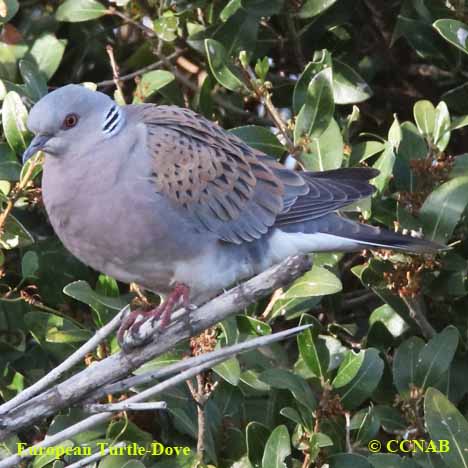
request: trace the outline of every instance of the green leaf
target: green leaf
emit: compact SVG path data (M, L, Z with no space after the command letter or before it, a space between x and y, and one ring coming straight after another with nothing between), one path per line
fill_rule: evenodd
M39 69L48 81L55 73L61 63L67 42L66 40L60 39L62 40L57 39L55 35L51 34L44 34L35 40L31 48L30 53L34 59Z
M313 296L319 296L331 294L341 291L342 287L341 281L332 273L324 267L318 267L314 265L312 269L294 282L282 297L282 299L303 298Z
M21 154L26 150L27 146L26 142L29 134L26 125L28 113L19 95L15 91L10 91L5 97L2 110L2 121L5 138L10 146L16 154Z
M334 109L333 89L331 84L332 78L332 70L329 67L316 74L309 84L306 97L305 102L298 114L294 130L294 141L297 145L305 136L309 139L318 138L328 127L333 117Z
M326 130L321 134L319 138L314 138L310 143L306 145L305 152L301 154L301 160L306 170L313 171L320 171L340 168L343 161L343 152L344 144L340 129L335 119L332 119Z
M408 398L410 393L411 387L416 385L416 368L418 364L419 355L424 346L424 341L420 338L416 336L413 336L402 343L395 352L395 356L393 360L393 381L398 391L404 398Z
M450 131L451 123L449 111L447 106L445 102L441 101L436 108L435 114L434 133L434 142L439 150L440 151L444 151L449 143L451 133Z
M291 454L290 437L286 426L282 425L275 428L268 439L265 448L262 460L262 468L286 468L285 459Z
M205 39L205 51L207 56L210 69L216 80L225 88L232 91L239 91L246 88L244 84L233 71L232 67L228 62L227 52L221 43L212 39Z
M468 55L467 37L468 39L468 26L464 23L460 21L451 19L440 19L432 23L434 27L441 36L447 41Z
M447 466L460 467L468 468L468 422L452 403L438 390L434 388L429 388L425 394L424 405L425 424L432 440L439 449L437 441L448 441L448 450L440 450L439 454Z
M350 159L350 166L354 166L360 162L364 161L381 152L382 152L385 147L385 143L378 141L374 141L371 140L353 145L351 154Z
M29 97L35 102L41 99L48 91L47 84L42 74L35 63L29 60L21 60L19 63L19 67L21 75L26 86L26 91Z
M0 0L0 25L7 23L15 16L19 9L19 4L17 0Z
M329 353L324 341L318 336L318 332L313 333L312 329L307 329L298 335L297 339L300 355L311 372L324 383L325 381L329 363Z
M384 304L373 311L369 318L369 323L372 327L373 324L378 322L383 324L386 328L394 337L398 337L402 335L408 328L407 324L397 312L388 304Z
M461 176L448 181L436 188L426 199L420 211L420 218L423 224L426 238L445 244L448 242L452 234L468 204L468 176Z
M67 0L60 5L56 11L55 16L58 21L69 22L80 22L98 18L108 13L105 6L96 0Z
M373 410L380 420L383 429L388 433L394 434L398 434L407 429L407 424L400 411L394 407L383 405L375 405Z
M416 385L421 388L425 389L437 383L442 376L448 369L452 361L458 346L459 336L458 330L454 326L450 325L441 332L435 335L422 349L419 355L416 370Z
M154 30L158 37L162 40L166 42L170 42L174 41L177 37L177 32L179 21L177 16L172 12L166 12L164 15L158 18L154 22Z
M144 74L141 79L136 89L133 102L136 103L141 103L143 102L154 93L159 90L173 81L175 77L172 73L165 70L155 70Z
M426 158L428 154L428 146L418 129L412 122L402 122L400 126L401 132L401 140L398 149L398 158L403 158L407 161Z
M21 260L22 270L22 274L23 278L34 278L39 268L39 258L35 251L27 251L23 256Z
M364 351L360 351L356 353L350 349L346 354L343 360L340 365L337 373L335 378L333 379L332 384L333 388L339 388L344 386L348 384L351 380L355 378L358 372L361 367L364 360L365 355Z
M77 326L72 320L55 314L38 311L26 313L24 318L26 325L32 334L39 343L73 343L86 341L91 336L91 332Z
M17 181L20 179L21 169L22 166L16 161L2 161L0 164L0 180L5 181Z
M239 361L235 356L231 358L218 364L219 365L214 366L212 370L225 380L232 385L237 386L240 379L241 371Z
M395 113L393 122L389 130L388 135L388 141L394 149L395 151L398 150L402 137L402 135L400 125L397 117Z
M248 423L246 429L246 436L247 454L249 459L253 466L259 466L261 464L265 446L269 437L269 432L268 428L259 422L254 421Z
M358 406L370 396L377 386L382 378L384 367L384 363L377 350L373 348L364 350L365 354L364 360L358 372L349 384L340 389L340 393L342 396L341 400L345 408L353 409Z
M424 136L428 137L432 137L434 132L435 118L436 111L433 105L430 101L426 100L421 100L416 102L413 109L413 113L415 121L419 130Z
M323 50L318 53L313 62L309 62L299 77L293 91L293 111L296 115L300 111L306 100L308 92L308 87L313 77L321 71L332 67L332 60L331 55L327 50Z
M374 168L379 170L379 175L373 179L372 183L378 190L381 194L387 187L389 182L392 177L394 164L395 164L395 153L394 149L390 143L385 143L385 148L383 152L376 161L373 166Z
M369 86L361 76L352 68L348 65L335 59L333 62L333 93L335 104L352 104L362 102L372 97L372 91Z
M302 6L298 14L299 18L310 18L318 15L322 13L334 4L337 0L307 0Z
M220 17L221 21L225 22L226 21L240 8L241 8L241 0L230 0L220 13Z
M0 236L0 247L4 249L8 250L19 247L26 247L32 244L35 241L31 235L23 225L17 218L10 214L7 218L3 231Z
M275 368L263 371L259 376L260 380L273 387L273 388L286 389L290 391L299 403L300 403L313 412L316 406L316 401L310 387L303 378L286 370Z
M70 283L64 287L63 292L67 295L94 308L95 308L96 304L100 304L115 310L119 310L126 305L126 301L119 297L110 297L99 294L92 289L86 281L77 281Z
M279 157L285 153L285 149L278 140L277 138L271 131L264 127L253 125L246 125L248 126L237 127L229 130L229 132L234 134L240 138L251 147L271 156Z

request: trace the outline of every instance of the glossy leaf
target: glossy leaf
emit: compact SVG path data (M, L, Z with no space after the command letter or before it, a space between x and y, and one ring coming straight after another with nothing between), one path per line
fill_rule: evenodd
M335 119L332 119L328 127L318 138L314 138L305 148L305 152L300 156L305 169L312 171L320 171L340 168L343 161L343 154L344 144L340 129Z
M264 454L262 460L262 468L286 468L285 459L291 454L290 437L286 426L282 425L275 428L268 439L265 448Z
M310 18L318 15L322 13L334 4L337 0L306 0L303 4L298 14L299 17L304 18Z
M2 111L2 118L3 130L7 141L11 148L18 154L22 154L27 147L27 140L29 137L29 133L26 124L28 113L19 95L16 92L12 91L7 94L4 100Z
M286 299L334 294L342 289L342 285L340 280L335 275L325 268L313 266L313 268L293 283L283 296Z
M436 110L431 102L427 100L421 100L416 102L413 109L414 118L418 127L419 131L425 136L432 136L434 131L435 119Z
M36 39L31 48L30 53L34 59L39 69L44 75L46 79L50 79L56 72L62 60L67 41L62 39L58 40L54 34L45 34Z
M452 19L440 19L434 22L434 27L443 38L463 52L468 54L468 44L467 40L468 36L468 25L460 21Z
M359 371L349 384L340 389L341 399L344 406L351 409L357 407L371 395L379 383L383 375L384 363L380 357L378 351L372 347L365 350L365 355L364 360L360 367Z
M104 5L96 0L67 0L59 6L56 12L55 16L58 21L69 22L79 22L86 21L98 18L106 14L107 11Z
M438 448L437 441L447 441L448 445L448 450L441 450L439 454L448 466L468 468L468 423L466 419L448 399L438 390L434 388L429 388L425 394L424 405L424 413L426 426L431 438Z
M289 390L294 396L298 402L313 411L316 405L316 400L309 386L304 379L286 370L280 369L269 369L262 372L259 379L274 388Z
M253 125L246 126L238 127L229 130L229 132L234 134L240 138L250 146L268 155L279 157L285 153L285 149L278 140L277 138L271 131L264 127Z
M9 22L15 15L18 11L19 7L19 3L18 0L2 0L0 3L0 25Z
M308 139L318 138L328 127L333 117L334 109L333 90L331 82L332 78L332 72L329 67L316 74L312 79L308 87L305 102L298 114L294 131L294 140L297 145L304 136Z
M228 62L228 59L226 51L223 45L217 41L212 39L205 39L205 51L212 74L219 83L227 89L233 91L238 91L245 89L245 85L233 71L231 66Z
M329 362L329 355L328 350L323 339L318 336L318 333L314 333L311 329L307 329L298 335L297 339L300 355L307 366L312 373L323 382L325 381L328 371L327 373Z
M352 104L362 102L372 97L372 91L364 79L352 68L348 65L335 59L333 62L333 93L335 104Z
M346 354L343 360L340 365L335 378L333 379L332 384L333 388L339 388L344 386L348 384L357 374L364 360L365 355L364 350L356 353L350 349Z
M461 176L448 181L436 188L428 197L425 201L420 211L420 218L423 223L425 236L429 239L445 244L450 240L452 234L468 204L468 176Z
M42 74L39 69L35 63L28 60L21 60L19 63L19 67L21 75L26 86L26 90L29 96L32 100L36 102L48 92L47 84Z
M442 376L448 369L453 359L456 350L458 346L459 336L458 330L453 326L448 326L441 332L435 335L420 351L416 368L416 382L417 386L425 389L437 383Z
M170 83L174 80L174 76L172 73L165 70L155 70L144 74L141 79L139 83L135 92L134 103L141 103L143 102L154 93Z

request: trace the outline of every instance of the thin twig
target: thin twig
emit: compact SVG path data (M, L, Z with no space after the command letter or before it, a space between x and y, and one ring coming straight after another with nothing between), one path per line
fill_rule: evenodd
M346 423L345 427L346 435L346 448L348 453L353 453L353 449L352 446L350 433L351 431L351 421L350 414L347 410L344 414Z
M182 309L173 313L171 323L162 331L156 327L152 331L157 338L145 346L134 349L127 353L116 353L86 368L50 389L15 408L10 413L0 415L0 440L21 429L32 425L35 421L54 414L62 409L67 408L81 401L106 383L118 381L148 361L172 348L180 341L197 334L272 292L279 287L286 286L310 269L311 263L309 256L304 255L290 258L249 280L229 290L188 314Z
M124 99L124 96L120 81L120 73L119 68L114 55L113 48L109 43L106 47L106 51L109 57L109 59L111 66L113 74L113 83L114 83L119 94L121 99Z
M86 401L93 401L98 400L104 396L110 394L121 393L137 386L144 385L156 380L175 374L218 358L225 358L231 356L233 351L231 347L225 347L220 349L194 357L183 360L167 366L163 368L133 376L116 383L109 384L102 387L87 397ZM261 338L256 338L236 344L236 355L264 345L261 341L257 341ZM276 333L275 336L278 340L286 338L307 328L309 326L305 325Z
M160 68L164 63L163 59L146 66L139 69L134 72L124 75L120 76L119 79L120 82L131 80L144 74L155 69ZM170 61L177 58L187 51L187 49L180 49L171 54L166 57L167 60ZM100 88L112 85L115 83L113 78L109 80L106 80L96 83L97 87Z
M259 85L256 77L253 71L249 65L246 65L243 69L245 70L250 86L252 90L265 107L268 113L285 140L288 150L291 154L295 154L296 148L292 140L291 140L287 126L274 105L271 99L271 93L266 88Z
M186 381L187 385L192 396L197 405L197 425L198 429L197 438L197 457L202 463L205 449L204 441L205 441L206 424L205 405L208 398L204 390L205 385L202 373L196 376L197 384L196 389L191 380Z
M5 208L0 215L0 233L3 233L4 227L8 217L13 209L16 202L23 194L23 192L30 180L32 176L37 165L40 165L42 162L42 157L37 156L32 160L31 160L27 169L24 175L13 190L11 194L8 198L7 204Z
M169 59L171 56L166 57L156 50L156 55L160 60L161 64L164 64L174 75L176 80L195 93L199 91L199 88L197 84L193 82L170 63ZM154 31L150 28L133 19L124 13L111 6L108 10L108 14L116 16L140 29L145 35L151 38L155 38L157 37ZM220 107L228 111L253 120L251 113L236 106L221 96L213 94L211 96L214 102ZM260 123L266 123L262 119L256 118L254 119ZM113 82L106 81L105 84L112 84Z
M109 404L94 404L84 405L83 409L87 412L92 413L112 412L133 411L149 411L165 409L167 408L167 403L165 402L132 403L127 400L121 402Z
M94 466L93 463L103 458L110 453L111 449L114 450L117 448L121 448L126 447L127 443L125 442L120 442L116 444L101 450L93 455L86 457L75 463L66 466L66 468L83 468L91 466Z
M113 412L106 412L91 416L69 427L62 431L48 437L34 446L30 447L31 451L27 448L20 454L11 455L0 462L0 468L9 468L17 466L20 462L32 457L33 449L43 448L58 445L65 440L70 439L79 434L86 431L99 424L106 422L113 416ZM230 354L222 357L217 357L201 364L190 368L126 400L127 403L133 403L142 402L159 394L166 390L187 380L223 361L231 356L236 354L238 349L243 347L244 343L238 345L234 345L230 347ZM256 344L258 347L267 345L285 338L301 331L308 326L301 326L287 331L287 335L283 332L257 338L249 341L251 345Z
M407 307L409 312L410 317L414 320L419 327L423 335L427 339L429 339L435 335L436 331L429 322L426 317L426 307L423 298L420 296L412 297L401 295L401 298Z
M13 398L0 406L0 416L19 406L23 403L28 401L42 391L49 387L73 367L82 361L86 354L92 351L113 332L118 328L122 317L130 307L126 306L110 322L95 332L94 336L67 358L58 366L42 378Z

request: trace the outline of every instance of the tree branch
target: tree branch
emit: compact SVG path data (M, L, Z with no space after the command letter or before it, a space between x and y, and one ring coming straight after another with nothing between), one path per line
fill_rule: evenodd
M127 353L120 352L94 364L47 391L23 403L0 417L0 441L12 433L30 425L38 420L51 415L62 409L67 408L83 399L106 383L118 381L149 360L163 353L182 340L197 334L240 310L276 289L289 284L312 266L308 256L297 256L288 259L240 285L215 298L188 315L183 309L173 314L173 320L154 341L141 348L134 349ZM140 401L143 393L135 396L139 399L130 401Z
M130 404L141 402L154 397L158 394L195 376L199 373L218 364L232 356L238 353L240 349L245 351L270 344L284 339L308 328L311 325L303 325L281 332L257 338L229 347L229 351L222 356L212 356L215 352L209 353L211 359L206 361L202 364L192 367L128 399L125 403ZM106 412L91 416L73 425L60 432L48 437L39 443L32 446L36 449L59 445L62 442L99 424L106 422L113 416L113 412ZM17 466L22 461L31 458L29 449L25 449L21 454L12 455L4 460L0 461L0 468L9 468ZM8 436L5 431L2 436ZM112 356L106 359L108 360L112 359Z
M31 399L42 391L46 389L59 379L74 366L82 361L86 354L95 350L100 343L108 336L117 329L123 316L130 307L126 306L109 322L103 327L96 331L95 335L58 366L42 378L16 396L0 406L0 425L2 415L6 415L10 411Z

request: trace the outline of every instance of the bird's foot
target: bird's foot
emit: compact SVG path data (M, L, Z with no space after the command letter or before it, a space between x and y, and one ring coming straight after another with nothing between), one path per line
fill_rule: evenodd
M190 291L189 287L182 283L175 283L174 287L162 304L155 308L147 311L138 309L129 313L122 323L118 331L117 336L118 341L121 346L123 345L126 332L128 332L133 336L137 335L142 324L150 320L153 321L160 320L159 330L162 330L169 324L171 315L175 308L181 303L186 310L193 310L194 306L189 301L189 295Z

